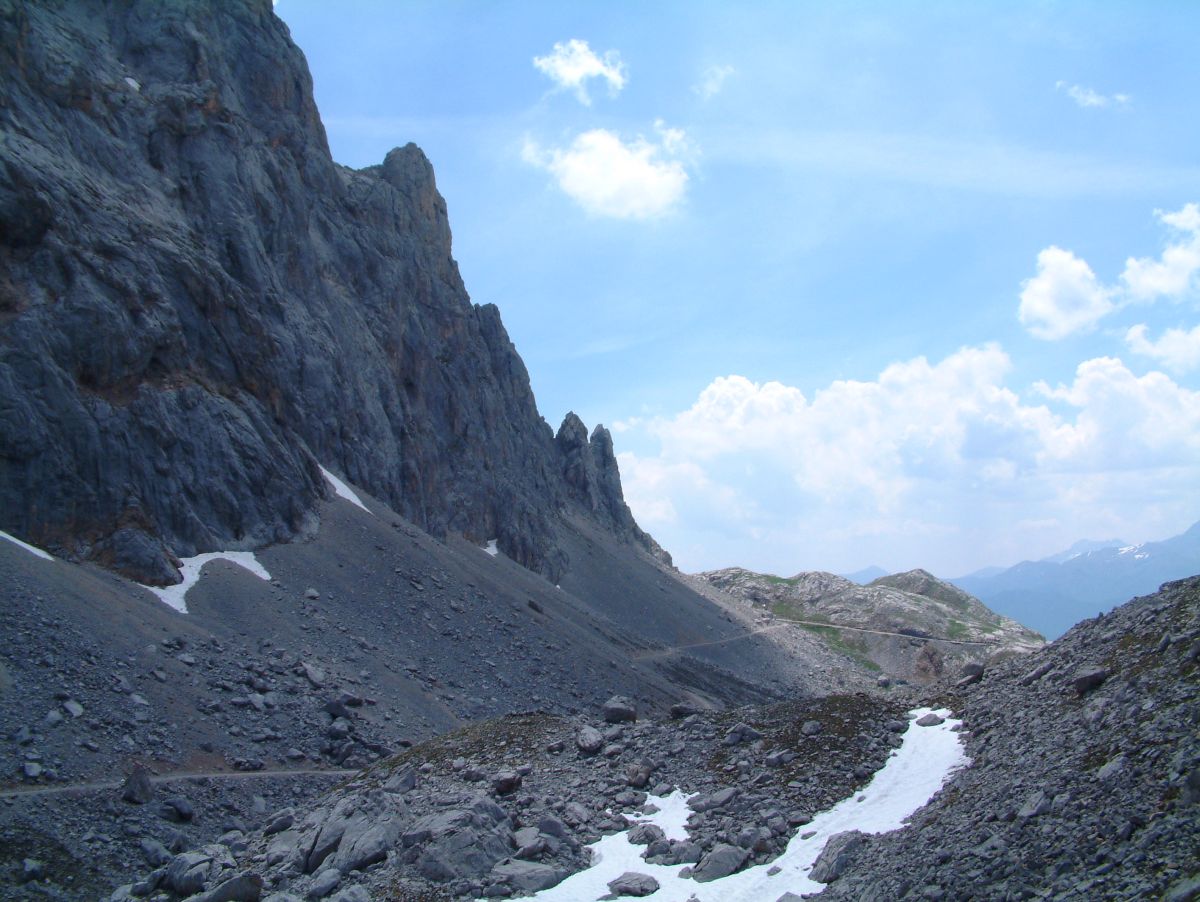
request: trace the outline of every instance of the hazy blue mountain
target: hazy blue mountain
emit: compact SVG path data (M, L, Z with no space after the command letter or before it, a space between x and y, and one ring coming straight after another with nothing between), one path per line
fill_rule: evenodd
M862 585L866 585L882 577L889 575L889 571L875 565L872 565L854 572L841 574L846 580Z
M1129 543L1119 539L1099 540L1084 540L1076 541L1068 549L1040 560L1051 563L1064 563L1083 554L1108 548L1118 548L1126 547Z
M983 571L949 581L981 600L994 610L1038 630L1049 639L1056 638L1080 620L1106 612L1131 597L1151 593L1163 583L1200 573L1200 522L1180 535L1166 540L1135 545L1118 545L1108 542L1079 542L1067 551L1040 561L1027 561L990 575Z

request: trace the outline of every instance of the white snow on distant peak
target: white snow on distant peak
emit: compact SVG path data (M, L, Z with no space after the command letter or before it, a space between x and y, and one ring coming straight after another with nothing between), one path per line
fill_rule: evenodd
M224 559L240 566L264 580L270 580L271 576L257 560L253 552L235 551L223 551L202 554L181 560L182 565L181 570L182 581L178 584L165 587L143 586L160 598L160 600L180 613L187 615L186 594L198 581L204 565L213 560Z
M488 554L494 557L499 554L498 543L498 539L492 539L487 542L486 547L481 550L485 551Z
M1121 547L1117 553L1123 555L1136 552L1140 550L1142 546L1140 545L1130 545Z
M320 469L324 477L329 483L334 490L336 495L343 498L365 511L371 513L370 511L356 494L341 480L327 469L321 466Z
M54 560L53 556L41 549L27 543L3 531L0 531L0 537L9 541L38 557L48 560Z
M668 866L649 864L641 856L647 848L630 844L627 832L607 836L590 845L593 866L532 897L543 902L572 902L603 897L608 891L607 884L628 870L653 876L661 887L652 897L658 902L753 902L775 899L789 892L799 895L820 893L826 886L807 877L816 859L831 836L851 829L874 834L901 829L911 815L928 803L956 770L970 764L955 728L962 722L950 719L947 709L936 712L947 719L940 726L918 727L914 721L931 709L925 708L910 712L911 721L901 744L867 786L799 828L782 855L770 864L753 867L706 884L679 877L683 865ZM686 839L686 820L690 813L686 795L677 790L669 796L646 799L660 811L634 819L659 825L670 839Z

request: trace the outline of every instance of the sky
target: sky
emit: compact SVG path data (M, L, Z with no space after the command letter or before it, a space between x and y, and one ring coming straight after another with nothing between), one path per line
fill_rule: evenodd
M945 578L1050 555L1083 538L1152 541L1178 534L1200 518L1200 72L1195 62L1200 6L1191 2L821 3L352 2L278 0L275 9L307 56L334 160L351 167L376 165L392 147L415 141L430 158L449 209L455 256L474 302L495 304L528 369L540 412L555 429L569 410L612 429L627 500L637 519L688 572L736 565L773 573L925 568Z

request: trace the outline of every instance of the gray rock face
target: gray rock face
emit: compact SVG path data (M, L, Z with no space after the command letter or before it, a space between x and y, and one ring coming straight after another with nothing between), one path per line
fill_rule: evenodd
M447 212L427 159L413 144L391 151L380 165L354 171L332 163L302 55L266 0L188 0L146 8L117 5L100 16L86 4L5 4L0 86L0 250L6 274L0 292L0 527L68 558L87 558L148 583L177 582L173 557L284 541L313 528L315 503L329 493L317 463L332 468L432 534L459 533L479 542L495 537L506 556L553 579L566 565L553 533L560 509L577 512L653 554L662 550L636 526L623 499L610 435L599 426L589 439L573 414L555 437L536 409L527 374L493 306L471 304L453 259Z
M847 831L835 835L830 838L814 863L809 875L812 880L822 883L830 883L842 875L850 865L856 853L867 837L859 831Z
M692 878L699 882L707 882L727 876L737 871L750 857L750 851L729 844L718 844L700 860L693 871Z
M635 872L625 872L607 884L609 891L618 896L645 897L657 892L660 886L657 880L652 876Z

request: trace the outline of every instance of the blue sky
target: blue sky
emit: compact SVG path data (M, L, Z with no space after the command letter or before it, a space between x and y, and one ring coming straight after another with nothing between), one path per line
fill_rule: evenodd
M612 428L633 513L689 571L736 564L774 572L924 567L944 576L1051 554L1081 538L1163 539L1200 519L1200 72L1194 64L1200 5L1189 3L452 3L279 1L275 8L308 58L334 158L355 168L380 162L390 148L413 140L430 156L449 207L456 259L475 302L495 302L529 370L540 410L554 428L568 410Z

